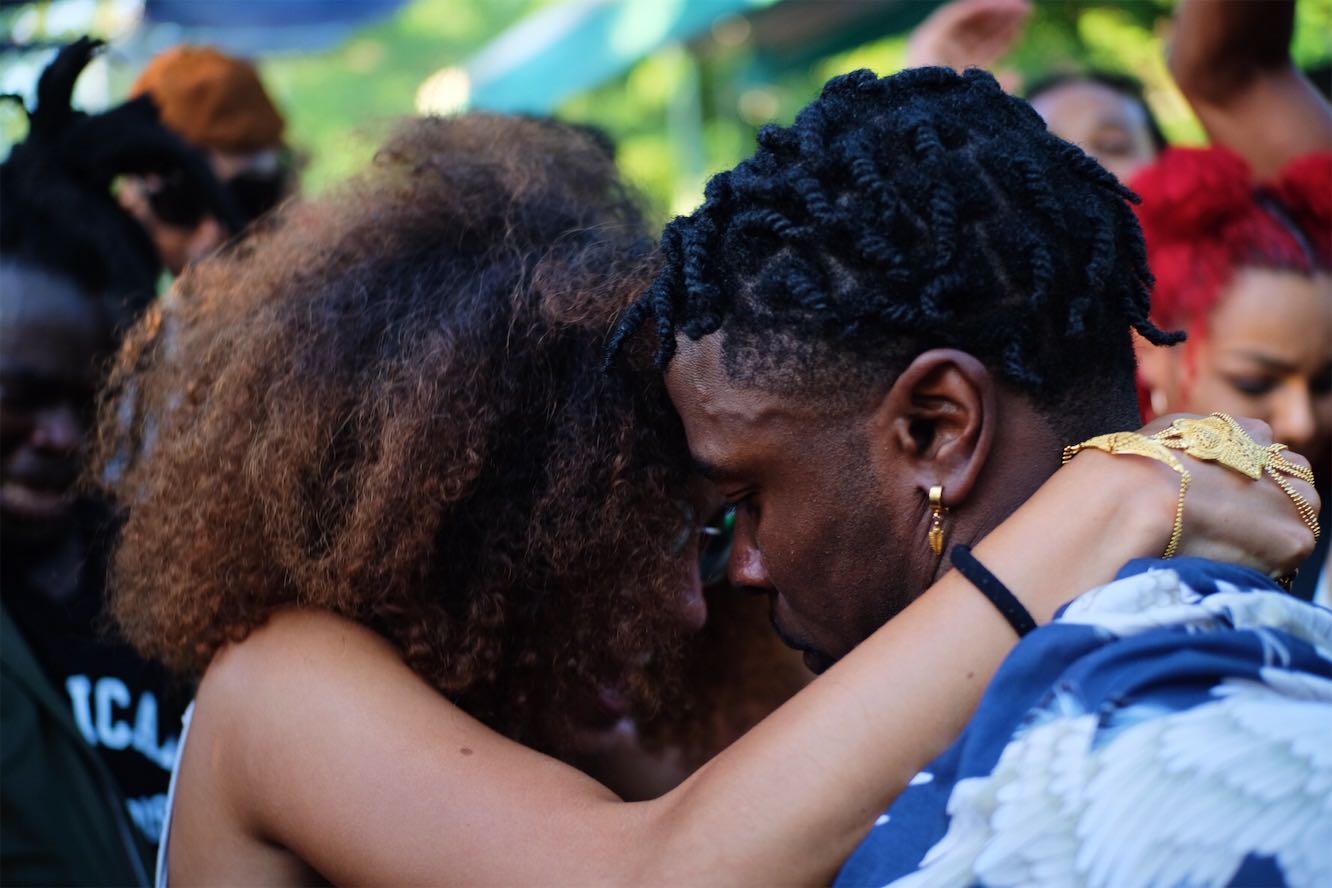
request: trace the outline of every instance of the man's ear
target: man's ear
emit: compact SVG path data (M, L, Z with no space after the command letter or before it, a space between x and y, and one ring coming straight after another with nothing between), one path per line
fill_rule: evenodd
M972 355L953 349L933 349L918 355L899 376L876 408L872 423L875 458L891 462L890 472L900 477L904 469L923 493L935 485L942 485L945 505L956 506L967 499L990 455L997 426L996 394L990 372Z

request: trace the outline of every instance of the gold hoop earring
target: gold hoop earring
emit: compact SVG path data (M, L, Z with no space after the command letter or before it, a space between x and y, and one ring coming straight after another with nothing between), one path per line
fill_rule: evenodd
M1156 416L1161 416L1169 413L1169 404L1165 393L1162 389L1154 388L1150 392L1150 405L1153 412Z
M935 555L941 555L944 547L943 515L949 510L942 504L943 488L940 484L931 487L928 494L931 512L931 524L928 534L929 544Z

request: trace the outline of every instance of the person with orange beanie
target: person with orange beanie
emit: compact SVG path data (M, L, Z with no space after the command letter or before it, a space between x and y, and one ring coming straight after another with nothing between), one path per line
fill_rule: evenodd
M177 46L154 57L136 81L131 91L134 96L147 95L155 102L164 125L205 153L214 172L228 190L248 223L274 207L291 189L290 154L284 141L285 120L266 91L252 64L209 47ZM191 261L215 250L231 234L217 217L208 213L198 193L182 180L148 176L129 180L121 192L122 204L136 216L155 242L165 266L176 275Z

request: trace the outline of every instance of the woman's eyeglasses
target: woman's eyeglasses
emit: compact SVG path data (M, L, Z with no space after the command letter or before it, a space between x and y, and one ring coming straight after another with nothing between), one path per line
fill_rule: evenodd
M684 552L695 535L699 536L699 569L701 581L704 586L712 585L724 579L733 545L736 516L735 506L729 506L719 512L707 523L699 524L696 511L690 503L681 499L678 503L685 521L675 542L674 551L679 554Z

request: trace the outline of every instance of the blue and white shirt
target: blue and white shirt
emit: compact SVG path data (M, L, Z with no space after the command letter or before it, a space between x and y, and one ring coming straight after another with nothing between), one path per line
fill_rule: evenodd
M1254 570L1202 560L1132 561L1115 582L1086 593L1062 609L1056 620L1026 637L1000 668L971 722L955 744L919 775L877 823L837 877L838 886L1119 886L1332 885L1332 611L1291 598Z

